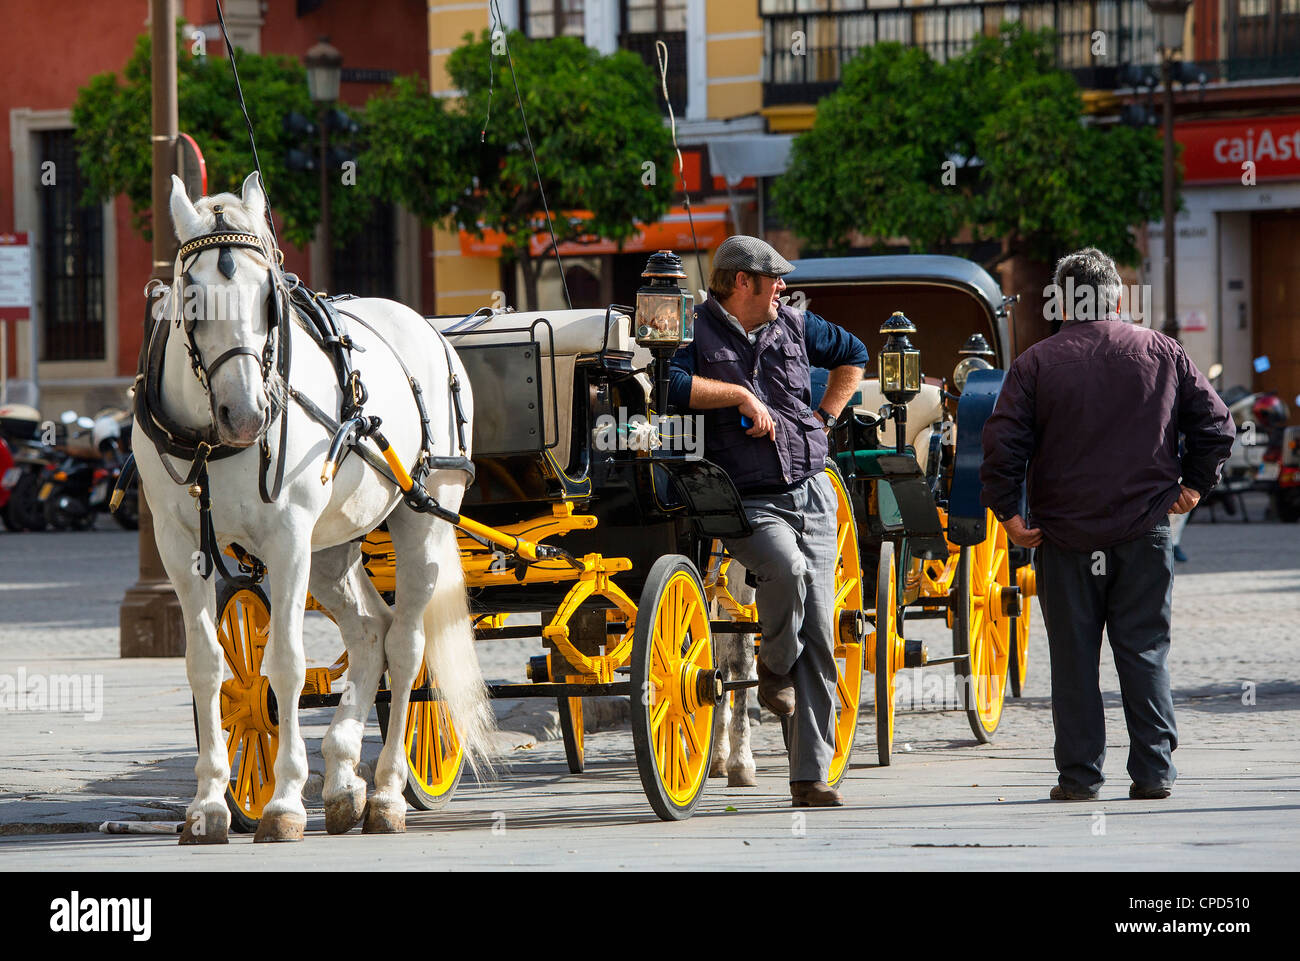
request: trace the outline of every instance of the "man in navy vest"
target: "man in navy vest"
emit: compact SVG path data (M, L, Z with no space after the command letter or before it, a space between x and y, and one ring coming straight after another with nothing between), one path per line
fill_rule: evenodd
M732 236L718 246L709 280L709 298L694 308L695 340L674 356L670 376L669 403L703 414L705 457L726 470L740 492L753 535L726 541L726 550L758 578L757 603L763 634L758 661L759 702L775 713L792 719L789 752L792 803L796 806L841 805L840 793L826 784L834 747L834 703L837 677L833 653L833 584L837 550L836 497L824 470L828 448L826 433L860 383L869 356L861 340L812 313L780 304L783 276L795 269L769 245L755 237ZM816 409L811 408L811 366L830 369L828 388Z

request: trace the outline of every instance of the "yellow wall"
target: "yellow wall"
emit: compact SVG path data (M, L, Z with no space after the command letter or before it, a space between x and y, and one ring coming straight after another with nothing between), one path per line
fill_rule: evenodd
M469 32L476 36L489 26L488 5L484 3L469 4L461 0L428 0L428 48L430 52L430 68L431 88L435 93L449 91L451 84L445 68L447 54L436 52L453 49L461 45L465 33Z
M761 75L763 46L762 25L757 3L739 2L709 2L706 6L706 65L708 81L707 111L710 118L721 119L752 114L762 107Z

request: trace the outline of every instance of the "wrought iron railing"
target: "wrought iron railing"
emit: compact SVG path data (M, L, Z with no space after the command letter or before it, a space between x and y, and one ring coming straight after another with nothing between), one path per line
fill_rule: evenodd
M1057 63L1073 73L1084 88L1112 89L1129 85L1124 67L1158 63L1152 16L1145 0L1036 0L906 4L821 12L785 12L797 4L791 0L762 0L765 41L763 71L765 104L814 102L837 87L843 66L865 47L889 41L922 48L940 63L965 53L981 35L996 35L1003 22L1019 22L1029 29L1051 28L1057 36ZM1285 12L1296 0L1254 0L1280 7L1266 20L1273 28L1264 30L1258 17L1239 18L1234 0L1229 0L1222 31L1228 58L1200 66L1208 81L1258 77L1300 76L1300 17Z

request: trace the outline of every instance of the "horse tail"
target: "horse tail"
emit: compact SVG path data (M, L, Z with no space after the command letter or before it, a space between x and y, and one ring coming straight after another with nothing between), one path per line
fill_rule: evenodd
M495 717L475 650L475 636L469 609L467 589L454 531L449 525L437 524L432 535L439 539L436 555L436 572L433 594L423 613L425 642L424 657L429 673L448 705L455 731L471 768L478 777L493 777L497 771L491 743L496 729Z

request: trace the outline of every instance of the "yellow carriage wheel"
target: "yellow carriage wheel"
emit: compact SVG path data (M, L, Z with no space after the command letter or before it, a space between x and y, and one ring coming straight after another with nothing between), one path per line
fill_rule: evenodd
M663 820L682 820L692 815L703 790L712 753L714 711L722 696L721 674L716 670L708 617L708 605L696 567L682 555L666 555L655 561L643 588L633 634L631 657L631 721L637 767L645 793L656 814Z
M436 810L449 803L463 772L464 748L457 735L446 702L442 700L422 700L409 702L404 736L407 777L403 794L411 805L420 810ZM387 740L391 705L380 701L376 706L381 735ZM427 666L422 666L411 690L426 692L431 691Z
M231 813L231 829L242 834L256 831L265 805L275 792L274 764L278 743L278 717L268 679L262 671L262 663L269 634L269 600L260 587L221 582L218 593L217 638L229 676L223 679L220 690L221 728L226 741L232 777L226 792L227 805Z
M834 655L837 673L835 706L834 751L829 770L828 783L832 788L839 783L847 769L857 730L864 665L863 644L850 627L851 620L860 617L864 609L862 572L856 528L850 499L838 470L829 466L827 473L836 494L837 506L837 550L834 580Z
M955 584L953 628L954 655L969 654L966 676L959 678L958 688L974 734L981 743L990 742L1002 715L1013 627L1010 616L1004 613L1003 591L1012 585L1006 532L990 512L986 512L986 538L982 543L962 548Z
M881 766L888 766L891 762L894 723L895 693L895 676L904 663L904 638L898 634L897 607L897 573L893 543L884 541L881 545L877 574L874 651L871 667L875 677L875 707L877 726L878 761Z
M1014 647L1009 660L1009 679L1011 692L1014 697L1022 696L1027 675L1028 645L1031 622L1032 599L1036 594L1036 571L1030 562L1013 568L1012 577L1020 592L1020 613L1013 618L1013 635Z
M582 774L585 767L585 758L583 701L582 697L559 697L557 703L562 737L566 758L570 772L574 774ZM568 677L567 681L574 683L581 681L582 677Z

